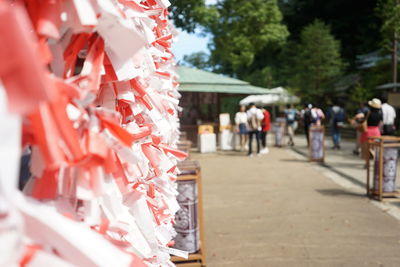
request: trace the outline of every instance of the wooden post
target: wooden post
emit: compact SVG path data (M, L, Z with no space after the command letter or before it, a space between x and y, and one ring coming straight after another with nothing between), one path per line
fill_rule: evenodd
M221 112L221 94L219 93L217 93L217 109L216 113L217 111L217 117Z
M397 71L398 65L398 43L397 38L398 38L397 34L397 30L398 29L394 28L393 37L393 42L392 61L392 75L394 87L393 89L395 93L397 90L397 83L398 69ZM399 0L396 0L395 9L399 4Z
M397 71L398 61L397 56L398 58L397 48L398 44L397 43L397 34L395 30L394 34L393 45L392 62L392 74L393 88L395 92L397 89Z
M206 251L205 247L206 247L205 243L204 222L203 201L203 196L202 179L201 174L202 173L198 172L197 184L198 188L198 215L199 221L200 241L200 253L202 258L201 260L201 264L202 266L206 266Z
M380 140L379 149L379 200L382 201L383 185L383 153L384 155L383 146L383 142L384 141Z
M370 196L370 153L367 153L367 161L366 165L367 175L367 181L366 186L367 192L367 196ZM370 151L371 147L370 140L367 140L367 150Z

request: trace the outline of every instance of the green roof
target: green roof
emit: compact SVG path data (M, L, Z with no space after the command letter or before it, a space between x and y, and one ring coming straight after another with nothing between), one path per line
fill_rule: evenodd
M243 94L263 94L267 93L267 89L250 85L248 82L243 81L218 74L196 69L183 66L178 66L177 71L179 76L178 80L180 84L179 91L184 92L209 92L220 93Z

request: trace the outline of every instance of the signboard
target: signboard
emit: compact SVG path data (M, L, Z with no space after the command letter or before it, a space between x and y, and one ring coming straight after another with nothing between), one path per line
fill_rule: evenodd
M400 108L400 92L389 92L388 95L388 104L389 104L395 107Z
M230 114L228 113L223 113L219 114L219 120L220 126L229 126L230 124Z

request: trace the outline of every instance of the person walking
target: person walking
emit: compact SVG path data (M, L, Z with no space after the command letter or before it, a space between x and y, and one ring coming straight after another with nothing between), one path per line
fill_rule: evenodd
M382 104L383 124L382 135L394 135L396 130L395 123L394 124L396 117L396 112L394 108L392 106L387 103L387 97L382 97Z
M270 130L271 126L270 115L269 111L264 108L261 109L261 110L263 114L262 126L261 139L262 150L260 152L261 154L265 154L269 153L269 148L268 150L267 143L268 133Z
M308 104L308 106L302 111L302 115L307 142L308 147L309 145L309 130L311 126L320 126L323 119L324 121L325 117L325 116L323 112L320 108L316 107L315 108L312 104Z
M261 110L257 108L255 104L251 103L249 106L249 110L247 112L247 116L249 128L248 134L249 136L249 142L248 156L253 156L252 153L252 144L253 138L255 138L257 146L257 155L260 155L260 140L261 122L263 119L263 114Z
M321 109L315 106L311 109L311 125L314 126L321 126L322 122L325 118L325 115Z
M286 119L287 130L289 138L288 145L290 146L294 146L294 134L297 127L297 118L299 113L297 109L294 108L293 104L289 105L287 105L287 109L284 111Z
M303 123L304 129L305 134L307 142L307 146L309 146L309 129L312 123L312 118L311 109L313 108L312 104L307 104L303 110L302 109L301 115Z
M360 139L361 141L362 125L363 121L366 117L369 112L368 103L366 102L362 102L354 117L350 120L351 125L356 129L356 143L353 152L354 155L360 155L361 144Z
M370 109L367 115L364 120L364 124L360 139L363 157L365 161L365 168L367 165L367 161L371 152L368 148L368 137L377 137L381 136L380 128L383 123L383 116L381 108L382 106L380 99L375 98L368 102Z
M235 122L238 134L239 134L240 142L240 151L244 151L245 145L247 141L248 127L248 120L245 106L240 106L240 110L235 114Z
M366 115L362 112L357 112L357 113L354 117L349 120L350 123L356 131L356 146L354 150L353 149L353 154L358 156L359 154L360 156L361 142L361 137L362 133L366 130L366 123L364 127L364 121L366 117ZM361 157L363 157L362 153L361 152Z
M341 148L340 144L341 138L341 129L343 128L345 119L345 112L343 108L337 104L334 104L328 111L328 119L330 123L331 132L333 143L333 148L331 149L339 149Z

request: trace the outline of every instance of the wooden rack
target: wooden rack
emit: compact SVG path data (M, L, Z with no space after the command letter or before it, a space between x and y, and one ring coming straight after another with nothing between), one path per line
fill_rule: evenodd
M188 156L187 159L190 159L190 151L192 144L192 142L188 140L179 140L177 144L177 148L181 151L187 153Z
M374 184L371 188L370 161L370 153L367 153L367 178L366 185L367 195L372 198L376 199L380 201L393 202L400 202L400 193L395 189L396 185L394 183L394 190L391 192L385 192L384 187L385 179L387 174L384 173L385 166L385 162L384 158L385 154L385 149L392 148L400 149L400 138L391 136L383 136L381 137L370 137L368 141L368 151L372 151L370 150L373 149L378 152L375 154L374 167L374 174L372 180ZM397 162L399 157L398 150L396 153L397 158L395 161L395 176L397 173ZM396 181L396 177L394 177L394 181Z
M186 259L174 256L171 257L173 262L179 267L185 267L206 266L205 244L204 233L204 219L203 208L201 172L199 162L190 160L186 160L179 163L178 167L182 173L178 177L178 184L180 180L181 181L193 180L196 181L197 188L198 192L197 209L197 216L199 228L200 244L199 249L197 252L189 254L188 260Z

